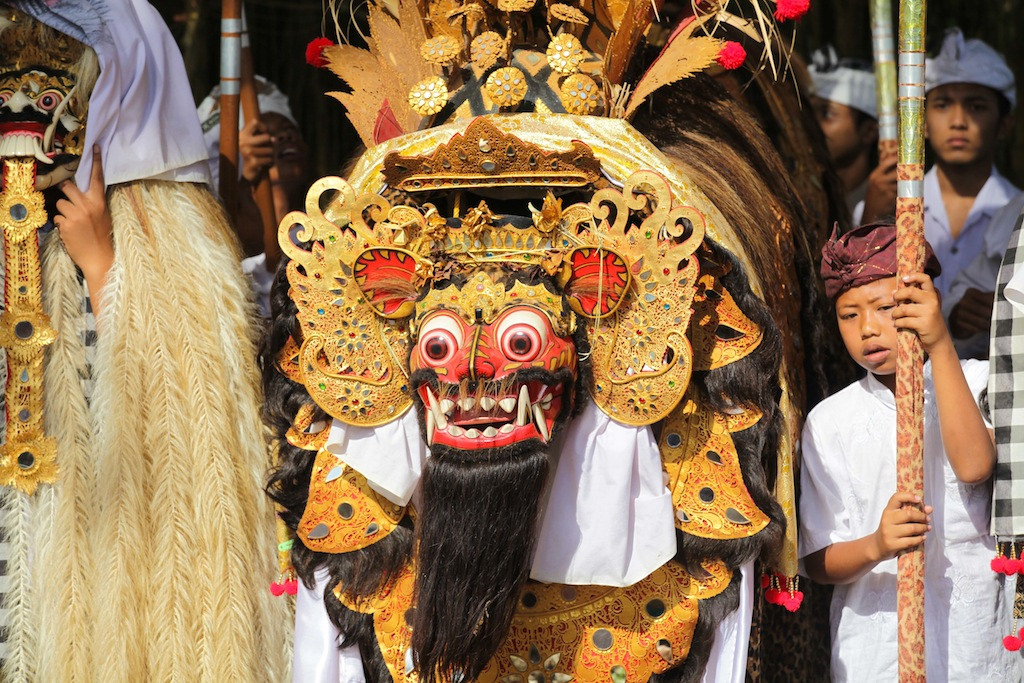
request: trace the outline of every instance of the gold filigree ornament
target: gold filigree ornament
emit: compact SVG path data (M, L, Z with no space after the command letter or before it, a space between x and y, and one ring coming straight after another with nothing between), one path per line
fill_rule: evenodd
M470 47L471 60L478 69L485 70L496 64L501 57L505 50L505 40L495 31L486 31L474 38Z
M725 540L751 537L767 527L771 520L753 501L744 481L737 451L731 435L735 427L749 428L762 417L758 411L744 411L731 421L729 415L718 413L697 401L692 390L664 424L659 444L676 512L676 526L685 533L706 539Z
M547 60L552 69L561 74L568 75L577 72L585 57L585 53L579 39L572 34L564 33L554 37L548 45L546 52Z
M7 353L6 414L6 442L0 455L0 484L14 487L32 496L39 483L55 483L57 472L55 440L44 435L43 421L44 355L46 347L53 343L57 334L42 307L42 281L39 248L36 232L47 220L42 194L35 189L35 159L28 157L4 158L3 190L0 200L0 222L3 232L5 261L4 310L0 317L0 343Z
M410 107L418 114L422 116L430 116L441 111L449 99L449 93L444 79L440 77L431 77L418 82L410 91L408 99Z
M0 449L0 484L17 489L30 496L34 494L39 484L54 484L57 478L58 468L56 461L56 440L51 437L42 436L29 440L8 440Z
M500 11L507 12L526 12L532 9L536 2L536 0L497 0L496 5Z
M528 86L526 78L522 71L514 67L503 67L493 72L487 79L485 85L485 91L493 103L502 108L510 108L519 104L526 95Z
M304 512L296 530L297 537L312 551L330 553L344 553L362 549L382 539L392 532L404 515L404 508L388 501L370 487L366 478L347 465L336 455L323 448L317 453L311 476L309 494Z
M378 315L361 290L354 273L356 263L368 249L396 249L396 224L386 221L393 209L379 194L357 195L341 178L329 177L316 181L307 194L305 212L291 212L282 222L278 235L282 250L291 259L287 272L292 297L296 304L301 343L296 360L279 356L279 363L293 365L314 402L333 417L356 426L376 426L395 420L413 405L405 364L410 345L407 321ZM319 204L323 195L331 197L330 211L340 225L336 225L326 218ZM413 238L419 236L420 224L405 225L404 234ZM313 242L309 250L297 245L291 238L292 233L299 242Z
M691 345L686 336L698 267L695 252L705 236L705 218L696 208L676 204L666 178L651 171L638 171L627 178L621 192L613 187L596 192L589 205L598 224L581 223L580 237L584 244L599 244L625 261L631 279L620 305L612 312L580 309L572 298L569 303L585 318L592 349L593 385L591 394L598 406L617 421L634 425L650 425L667 416L679 402L688 386L692 367Z
M631 680L644 681L681 663L689 654L700 609L698 601L718 596L731 583L732 573L723 562L708 560L703 562L704 578L693 577L672 560L641 581L624 588L528 583L521 592L519 606L506 639L476 681L480 683L532 683L538 681L600 683ZM376 636L384 661L396 683L413 683L418 680L414 671L406 665L412 634L408 619L414 606L416 566L410 564L387 586L367 600L355 601L344 595L344 586L337 586L334 592L344 606L356 612L373 615Z
M594 113L601 105L602 99L601 90L597 83L589 76L582 74L574 74L565 79L560 88L560 97L563 105L568 113L585 115Z
M589 17L579 9L563 3L554 3L549 6L549 18L579 25L587 25L589 22Z
M459 44L456 39L448 35L439 35L431 38L424 42L420 51L422 56L428 63L440 66L449 66L455 62L459 56L461 49Z

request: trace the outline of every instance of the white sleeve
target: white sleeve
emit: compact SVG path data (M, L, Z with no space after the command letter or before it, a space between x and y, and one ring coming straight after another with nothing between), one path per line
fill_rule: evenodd
M942 301L943 316L948 320L950 314L953 308L962 298L968 289L973 288L983 292L994 292L1003 254L993 257L982 251L969 265L958 273L951 283Z
M852 226L857 227L861 225L865 208L865 200L860 200L855 206L852 212Z
M961 360L961 368L970 390L977 403L982 393L988 387L989 375L989 361L973 359ZM987 427L991 429L993 426L990 422L984 411L980 411Z
M310 591L300 580L296 597L293 672L293 683L365 683L361 659L357 646L339 649L340 632L330 620L322 597L329 577L325 568L316 573L317 584Z
M755 578L753 560L741 566L740 597L738 608L725 616L716 628L715 638L709 660L702 677L702 683L743 683L746 676L747 658L753 607Z
M844 455L835 440L830 441L820 430L812 412L805 424L801 441L802 452L801 463L799 510L800 514L799 555L802 558L837 542L854 540L849 516L841 492L850 488L841 462Z

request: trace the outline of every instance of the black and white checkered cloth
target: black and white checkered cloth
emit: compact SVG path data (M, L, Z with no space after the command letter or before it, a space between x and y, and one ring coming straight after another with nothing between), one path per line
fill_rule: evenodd
M1024 314L1016 309L1005 297L1005 287L1017 268L1024 268L1024 212L1017 220L1000 268L996 289L990 344L990 372L988 402L994 427L998 458L994 476L992 533L1001 541L1024 539Z

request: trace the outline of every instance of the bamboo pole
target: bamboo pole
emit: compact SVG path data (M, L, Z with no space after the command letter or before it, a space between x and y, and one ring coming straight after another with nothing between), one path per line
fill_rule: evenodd
M276 214L269 172L264 172L258 180L253 190L254 200L259 211L261 220L266 269L271 273L275 272L280 256L280 248L278 243ZM260 117L260 111L248 31L243 10L242 15L241 60L241 106L244 119L247 122Z
M899 276L921 272L924 266L925 244L923 225L924 138L923 131L924 101L924 36L926 0L900 0L899 27L899 86L898 91L899 131L897 207L896 217ZM912 330L900 330L898 336L896 391L897 421L897 490L924 496L923 437L924 353L919 339ZM920 547L899 556L898 563L898 653L899 679L902 683L925 682L924 609L924 549Z
M241 0L222 0L222 9L220 59L221 70L220 123L220 159L219 192L230 217L235 217L237 213L239 114L239 105L241 70Z
M878 148L880 158L897 151L898 147L897 88L896 56L893 27L892 4L890 0L871 0L870 10L876 93L879 134Z

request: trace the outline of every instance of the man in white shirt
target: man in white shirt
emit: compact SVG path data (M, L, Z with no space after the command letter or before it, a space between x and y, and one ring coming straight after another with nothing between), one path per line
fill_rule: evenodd
M1018 193L1019 189L999 174L993 164L997 145L1010 131L1016 96L1013 75L1002 56L980 40L965 40L959 29L953 29L945 36L939 55L926 63L926 136L935 155L935 163L924 179L924 207L925 237L933 247L942 267L942 274L934 283L945 298L956 276L975 260L984 249L992 217ZM976 310L979 303L969 299L962 304Z

